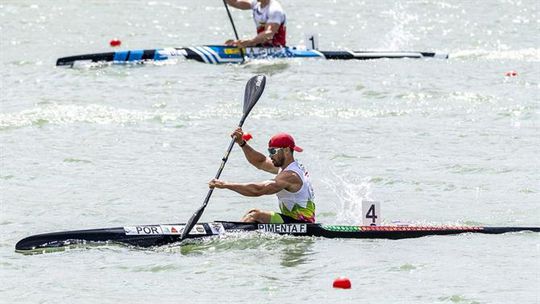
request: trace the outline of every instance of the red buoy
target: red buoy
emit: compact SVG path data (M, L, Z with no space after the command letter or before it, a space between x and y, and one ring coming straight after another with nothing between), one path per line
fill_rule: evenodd
M349 289L351 288L351 281L346 277L339 277L334 280L333 285L334 288Z
M121 41L119 39L115 38L111 40L110 41L110 46L113 47L117 47L121 45Z
M242 138L244 141L248 141L252 139L254 137L249 133L244 133L242 137Z
M512 70L513 71L509 71L505 73L505 76L510 77L515 77L519 74L516 71Z

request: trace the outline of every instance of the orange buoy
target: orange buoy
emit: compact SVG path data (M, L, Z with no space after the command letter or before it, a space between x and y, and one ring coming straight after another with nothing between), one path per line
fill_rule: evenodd
M334 280L333 285L334 288L346 289L350 289L351 287L351 281L346 277L339 277Z

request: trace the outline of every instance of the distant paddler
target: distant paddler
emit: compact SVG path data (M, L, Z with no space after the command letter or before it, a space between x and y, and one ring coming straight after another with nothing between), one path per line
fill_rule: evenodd
M294 157L294 152L303 152L302 148L296 145L292 136L285 133L278 133L271 138L268 144L268 157L252 148L243 138L244 133L241 128L237 128L232 135L237 143L242 149L246 158L250 164L259 169L277 175L269 180L259 182L237 183L214 179L209 182L209 188L229 189L245 196L255 197L276 194L278 199L280 212L266 211L258 209L251 209L241 220L245 222L250 222L280 224L285 223L315 223L315 208L313 188L307 170Z
M257 34L253 39L239 40L227 40L225 45L241 47L259 46L282 47L286 46L286 15L280 3L276 0L226 0L227 4L238 9L245 10L252 10L254 22L256 26Z

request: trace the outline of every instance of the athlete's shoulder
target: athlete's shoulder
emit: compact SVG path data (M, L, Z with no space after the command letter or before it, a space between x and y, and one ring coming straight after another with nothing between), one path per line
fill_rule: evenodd
M300 172L298 172L289 166L286 169L279 172L275 179L279 179L280 180L285 181L288 183L296 183L300 181L301 183L302 179L302 176L301 178Z
M288 178L298 176L298 174L294 168L291 168L289 165L286 169L280 170L276 177L277 178Z

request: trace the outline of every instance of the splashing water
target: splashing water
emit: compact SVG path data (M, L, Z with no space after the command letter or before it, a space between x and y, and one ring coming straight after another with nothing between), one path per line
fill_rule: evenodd
M335 193L338 199L338 203L336 203L336 223L350 224L353 225L362 223L362 201L372 201L371 197L371 184L369 183L370 177L365 177L360 180L357 178L351 178L340 176L334 172L331 172L331 178L321 180Z
M401 3L396 3L395 7L391 10L384 13L389 15L394 22L394 26L391 31L386 34L384 40L386 43L383 47L387 48L391 50L398 50L407 47L411 40L419 40L409 29L416 28L413 24L418 22L418 16L408 13L406 7L405 9Z

